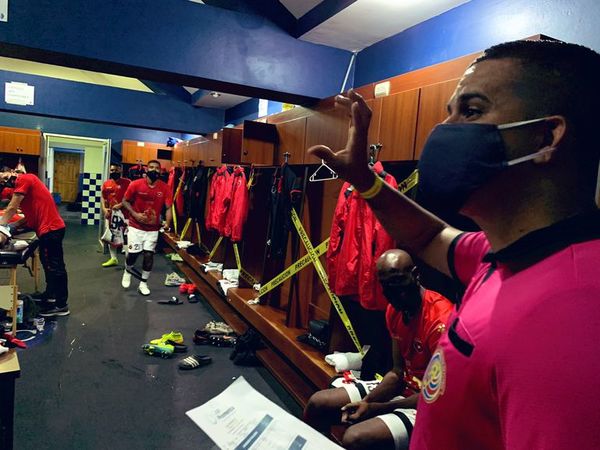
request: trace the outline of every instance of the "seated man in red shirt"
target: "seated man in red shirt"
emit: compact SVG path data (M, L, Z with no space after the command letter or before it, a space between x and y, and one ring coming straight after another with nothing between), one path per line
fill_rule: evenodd
M453 307L449 300L437 293L423 288L416 277L416 268L409 254L401 250L395 249L383 253L377 262L378 276L389 304L386 311L386 323L392 339L394 367L381 381L359 381L315 393L309 400L304 413L304 420L319 431L327 431L331 425L342 423L351 425L346 431L343 438L344 448L406 449L415 420L419 383L414 380L421 378L445 328L446 321Z
M131 182L131 180L122 176L122 165L118 163L111 163L110 168L110 179L104 182L102 186L102 200L101 204L102 208L102 212L106 222L106 228L109 228L109 224L113 210L118 210L122 209L122 200L125 193ZM102 267L110 267L118 264L117 253L117 248L109 244L110 259L102 264Z
M43 308L40 314L45 317L58 316L65 316L70 314L67 302L68 298L68 279L64 259L62 242L65 234L65 224L49 191L36 175L30 174L18 174L13 171L4 170L0 174L0 182L6 186L14 189L12 198L3 215L0 219L0 244L4 243L10 236L10 232L5 227L17 212L19 207L24 214L26 225L35 231L39 240L40 258L45 273L46 285L45 291L42 295Z
M160 162L152 160L148 162L148 170L145 177L131 182L125 194L122 202L123 206L130 214L128 232L128 254L126 260L126 267L122 279L122 288L130 288L132 273L141 280L137 291L145 296L151 295L147 283L153 264L153 257L161 224L160 220L162 208L166 206L166 220L164 226L165 230L169 229L172 219L171 207L172 203L172 193L167 184L159 179L161 167ZM134 265L139 253L143 253L143 271L139 275L134 269Z

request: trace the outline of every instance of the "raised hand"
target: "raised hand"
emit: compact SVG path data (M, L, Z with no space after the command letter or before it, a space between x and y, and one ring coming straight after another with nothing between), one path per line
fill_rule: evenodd
M344 179L351 183L361 191L367 190L373 184L373 176L368 167L368 131L372 112L361 95L351 89L346 96L338 95L335 100L337 107L346 109L351 119L351 123L348 134L348 140L345 148L335 152L323 145L317 145L308 149L308 153L324 161Z

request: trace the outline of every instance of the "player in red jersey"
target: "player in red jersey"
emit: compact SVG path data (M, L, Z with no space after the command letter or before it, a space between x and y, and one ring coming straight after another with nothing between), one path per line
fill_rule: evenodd
M122 210L122 200L126 191L130 184L131 180L122 176L122 165L118 163L112 163L110 166L110 179L103 183L101 192L102 196L101 206L103 215L105 219L105 227L109 228L113 210ZM101 267L110 267L118 264L117 252L117 248L109 245L110 259L103 263Z
M128 255L126 259L126 266L122 280L122 286L127 289L130 285L132 273L141 280L137 291L146 296L151 295L147 283L153 264L153 258L161 223L160 218L163 207L166 207L166 219L163 226L166 231L170 228L172 217L171 206L173 201L172 193L167 184L159 179L161 167L159 162L151 159L148 163L148 170L145 177L131 182L123 199L123 206L129 213L128 240ZM143 253L143 262L141 274L136 273L134 266L139 253Z
M388 302L386 313L387 328L393 340L392 346L394 365L393 369L385 375L382 381L358 381L354 383L333 382L336 388L317 392L310 398L305 411L305 421L321 431L327 430L331 425L342 422L351 425L344 434L343 441L344 448L407 449L416 415L418 385L444 331L446 322L453 306L448 299L437 293L423 288L419 283L416 274L416 268L409 253L396 249L384 252L377 261L377 274Z
M5 227L20 208L25 216L24 223L35 231L39 240L40 258L44 270L46 281L46 288L42 296L42 310L39 314L46 317L57 316L65 316L70 314L68 306L68 277L64 261L63 246L63 240L65 233L65 224L48 189L36 175L23 173L21 174L11 170L5 170L0 173L0 182L14 189L11 201L0 218L0 244L2 244L10 237L10 233Z

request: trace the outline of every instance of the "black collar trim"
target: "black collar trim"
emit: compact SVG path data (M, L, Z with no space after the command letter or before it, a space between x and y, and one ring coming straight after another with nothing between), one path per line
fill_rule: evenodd
M529 233L513 243L497 252L489 252L483 257L483 261L493 263L507 263L514 262L528 266L533 264L573 244L591 240L600 239L600 210L594 209L558 222L547 227Z

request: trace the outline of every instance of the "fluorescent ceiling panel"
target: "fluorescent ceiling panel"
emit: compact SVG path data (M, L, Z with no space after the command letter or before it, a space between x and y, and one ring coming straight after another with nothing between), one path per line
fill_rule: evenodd
M419 23L441 14L460 5L468 2L470 0L358 0L345 9L302 36L301 39L315 43L326 45L351 51L359 51L373 44L403 31Z
M239 104L249 99L251 97L247 97L224 93L223 93L218 97L214 97L210 95L207 90L207 94L201 97L198 101L194 103L194 106L200 106L209 108L226 109L230 108Z
M111 87L153 93L150 89L137 79L76 69L11 58L0 57L0 70L41 76L65 80L106 86Z

